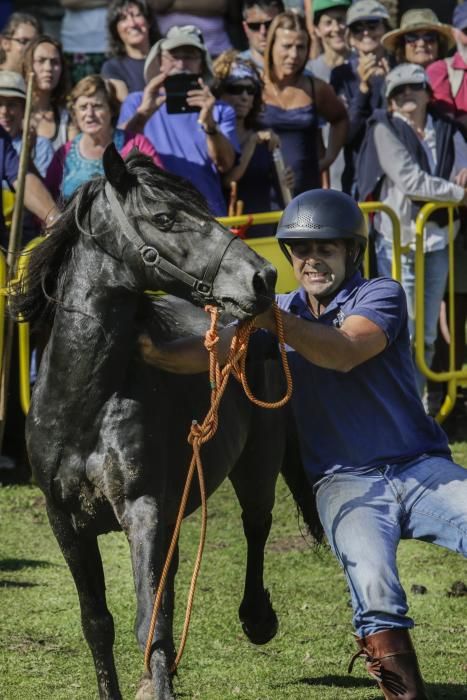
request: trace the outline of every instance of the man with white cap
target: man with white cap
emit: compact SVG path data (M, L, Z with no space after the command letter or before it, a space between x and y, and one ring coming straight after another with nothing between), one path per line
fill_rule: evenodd
M26 95L26 87L23 77L17 72L2 70L0 74L0 124L10 136L14 147L19 156L21 150L23 123ZM54 154L54 149L49 139L35 135L32 144L32 155L33 161L40 175L44 177Z
M381 107L384 101L383 90L384 77L390 67L381 44L382 36L390 29L388 9L376 0L358 0L348 8L346 20L349 42L352 48L352 54L347 62L333 69L330 81L337 95L342 98L348 108L350 127L347 138L347 144L344 150L346 164L342 180L343 190L353 194L355 170L355 161L365 133L366 122L374 110Z
M367 199L369 195L392 208L398 216L401 227L401 242L407 251L402 254L402 281L408 300L409 330L413 340L415 321L415 221L421 206L427 202L456 202L465 206L467 202L467 146L455 123L432 110L430 106L431 91L426 73L420 65L406 63L398 66L388 73L385 83L385 95L388 101L388 110L376 110L368 123L368 129L358 162L358 195L361 200ZM424 241L425 274L424 291L425 361L429 367L433 358L440 305L444 295L448 272L448 219L446 210L440 210L431 216L426 226ZM392 228L386 216L378 215L374 218L377 232L375 244L378 273L385 276L391 276L392 246ZM417 373L418 392L423 393L426 378L421 373Z
M121 126L133 132L144 133L157 150L166 169L191 181L207 199L210 210L216 216L226 215L226 209L219 174L229 171L233 167L238 146L235 129L235 110L225 103L217 102L208 85L212 75L211 60L205 46L201 32L193 25L172 27L165 38L158 41L149 52L145 64L144 73L147 83L144 91L131 93L122 105L119 122ZM188 91L186 101L190 108L198 108L197 112L168 113L164 85L167 76L186 72L197 77L199 88Z
M26 94L24 81L20 75L9 71L0 71L0 181L6 184L13 193L16 189L19 167L19 158L12 139L18 137L18 126L21 122ZM50 194L38 176L32 172L27 172L26 177L26 182L24 202L26 208L47 224L52 222L56 215L55 204ZM3 213L3 206L0 206L0 240L4 246L7 241L7 233Z
M17 72L2 70L0 74L0 126L9 134L13 147L19 156L23 140L22 132L26 95L26 87L23 77ZM34 164L40 175L44 177L48 166L53 158L54 150L49 139L34 135L31 141L31 156ZM39 231L38 223L30 215L23 218L23 244L38 235ZM10 200L12 209L14 202L14 196L12 192L10 197L4 197L3 206ZM8 183L4 182L4 189L9 193ZM4 211L5 216L10 212Z

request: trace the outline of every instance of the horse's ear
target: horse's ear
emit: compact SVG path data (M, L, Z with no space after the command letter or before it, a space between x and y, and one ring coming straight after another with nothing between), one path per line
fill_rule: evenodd
M126 194L131 187L134 179L127 169L125 162L118 152L114 144L110 143L106 148L103 155L103 165L106 178L115 189L122 194Z

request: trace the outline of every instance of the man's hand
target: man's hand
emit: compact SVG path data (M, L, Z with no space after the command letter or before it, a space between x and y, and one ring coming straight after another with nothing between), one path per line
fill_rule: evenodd
M198 121L207 131L212 131L217 127L213 117L213 109L216 99L210 89L200 77L199 79L200 89L187 91L186 101L189 106L201 108Z
M149 119L152 115L166 100L165 94L160 94L160 90L164 83L166 77L166 73L160 73L148 82L144 90L142 100L140 105L138 108L137 113L146 119Z
M256 316L253 321L255 327L265 329L271 332L275 332L276 328L276 324L274 312L272 305L268 310Z

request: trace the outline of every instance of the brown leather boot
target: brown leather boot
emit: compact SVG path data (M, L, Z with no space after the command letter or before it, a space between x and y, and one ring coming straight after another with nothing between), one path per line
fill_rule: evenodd
M356 640L360 650L352 658L347 672L351 672L355 661L359 656L364 657L368 673L376 680L386 700L429 700L420 671L415 651L408 630L400 629L396 630L387 630Z

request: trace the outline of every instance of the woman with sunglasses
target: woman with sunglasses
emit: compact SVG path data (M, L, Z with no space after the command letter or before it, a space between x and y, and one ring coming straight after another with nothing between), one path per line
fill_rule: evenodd
M274 130L279 136L285 160L292 169L295 177L294 195L321 186L321 173L329 168L337 157L345 141L348 123L346 109L329 85L323 81L305 73L305 66L309 56L310 38L304 19L293 12L289 11L276 16L269 30L264 59L264 79L265 85L263 93L264 109L261 119L262 127ZM321 142L320 128L323 121L330 124L328 143L324 154L320 150Z
M426 68L435 61L446 57L449 51L455 44L451 29L448 25L442 24L436 15L430 8L409 10L401 16L400 28L386 33L381 40L382 45L389 53L394 55L397 63L413 63Z
M237 190L237 200L243 202L243 213L255 213L283 209L286 203L282 198L280 185L276 175L273 158L273 150L279 146L279 140L275 133L268 129L260 130L258 120L262 107L262 99L261 95L262 81L253 62L241 59L235 49L223 53L216 60L213 67L216 81L213 89L220 100L228 103L234 108L236 115L236 132L241 151L238 163L222 177L226 195L229 201L231 184L236 182ZM269 236L274 234L274 227L270 225L254 226L250 229L249 237ZM285 169L285 179L287 187L292 190L294 185L294 177L290 168Z
M0 70L6 70L21 73L23 60L25 51L30 42L38 36L42 31L40 21L31 14L19 12L16 12L11 15L0 36Z
M401 225L401 243L406 252L402 254L402 281L407 297L409 317L409 330L413 340L415 321L415 222L420 208L427 202L456 202L465 206L467 202L467 145L455 122L439 114L430 106L431 90L426 73L420 65L403 63L388 73L385 83L385 94L389 109L376 111L370 120L358 163L358 195L360 200L375 199L384 203L396 212ZM430 367L433 358L439 312L445 289L448 271L448 220L446 210L440 210L431 216L425 228L424 247L424 308L425 362ZM386 215L375 215L376 238L375 245L378 275L392 277L393 237L392 225ZM418 392L423 393L426 378L417 370ZM460 225L457 220L455 226L456 233Z
M23 67L23 75L26 81L29 73L33 72L35 76L33 98L33 106L30 124L37 135L49 139L55 151L59 149L76 131L71 124L70 116L66 108L66 98L68 90L68 76L61 44L53 38L42 34L32 41L25 53Z

